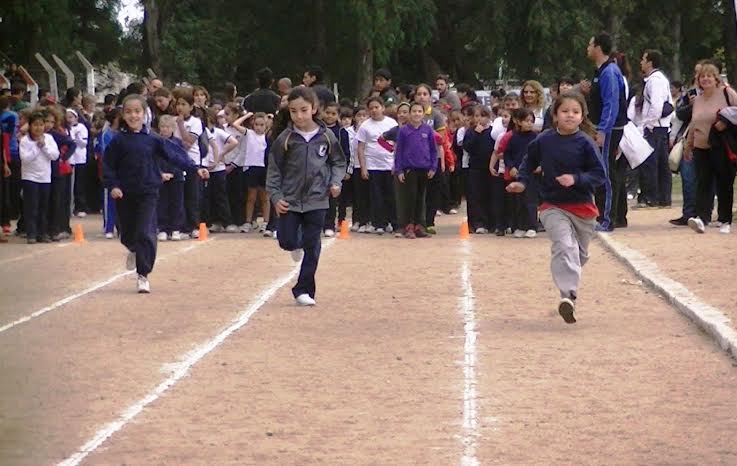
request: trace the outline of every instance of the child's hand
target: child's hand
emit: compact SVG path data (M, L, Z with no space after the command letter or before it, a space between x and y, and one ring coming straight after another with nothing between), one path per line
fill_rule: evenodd
M714 128L719 132L720 132L724 131L727 127L725 123L723 121L719 120L714 124Z
M283 199L280 199L274 206L275 210L279 215L283 215L287 213L290 205L288 202Z
M524 184L520 182L512 182L506 187L506 191L510 193L522 193L526 188Z
M510 175L511 177L516 179L518 176L519 171L518 170L516 167L514 167L510 169Z
M400 172L397 176L398 181L401 183L405 183L406 179L405 173L404 172Z
M542 167L540 166L534 170L533 173L536 174L541 174L542 172Z
M476 124L475 131L478 133L480 133L484 131L484 126L480 124L478 124L477 126Z
M171 173L162 173L162 181L166 182L166 181L172 180L174 175Z
M557 177L556 176L556 180L561 186L566 187L570 187L574 185L575 181L575 179L573 175L568 174L564 174Z
M43 149L45 146L45 138L43 138L39 140L38 139L37 143L36 143L39 148Z
M346 174L344 177L344 181L347 181L351 179L351 175L350 174Z
M362 179L367 180L369 179L369 173L367 169L362 167L361 170L361 175Z
M336 185L332 185L330 188L330 194L331 194L333 198L337 198L340 195L341 191L341 187Z
M437 173L433 170L429 170L431 171L428 171L427 176L428 179L432 179L435 175Z
M209 170L214 170L216 166L217 168L217 163L215 162L212 163L207 166L208 171Z
M227 165L225 170L226 174L230 174L235 168L235 166L231 164Z
M451 164L449 168L449 172L452 173L454 173L456 169L455 164Z
M10 177L12 173L11 169L10 169L9 165L5 164L3 166L3 176L6 178Z
M197 171L198 176L204 180L206 180L210 178L209 171L205 168L199 168Z
M491 165L489 168L490 174L495 177L498 177L499 175L498 171Z
M117 200L123 198L123 193L121 189L119 188L113 188L110 192L110 194L112 198Z

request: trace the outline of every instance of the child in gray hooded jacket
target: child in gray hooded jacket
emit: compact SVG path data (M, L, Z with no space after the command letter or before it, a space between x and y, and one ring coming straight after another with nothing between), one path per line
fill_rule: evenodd
M267 192L278 216L278 236L280 247L291 252L293 260L302 262L298 280L292 291L298 305L315 306L315 276L321 249L321 235L329 200L328 196L339 197L346 168L345 158L339 143L332 132L314 119L319 109L317 97L311 88L301 87L293 90L288 97L288 108L281 111L288 111L292 122L274 141L269 156L266 185Z

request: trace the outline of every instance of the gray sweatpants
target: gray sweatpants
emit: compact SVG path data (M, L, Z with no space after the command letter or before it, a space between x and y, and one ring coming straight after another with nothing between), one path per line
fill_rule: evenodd
M558 208L548 208L541 213L540 218L552 241L551 252L551 272L555 283L559 290L562 298L576 298L583 265L588 261L588 246L593 235L596 219L585 219Z

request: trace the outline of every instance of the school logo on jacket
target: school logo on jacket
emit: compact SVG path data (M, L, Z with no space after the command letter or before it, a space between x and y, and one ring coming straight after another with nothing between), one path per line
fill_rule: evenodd
M319 156L322 157L326 156L328 148L326 144L321 144L319 148Z

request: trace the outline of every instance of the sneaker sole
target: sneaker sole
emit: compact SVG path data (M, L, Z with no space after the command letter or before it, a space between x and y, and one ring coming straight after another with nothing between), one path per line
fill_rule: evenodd
M138 293L141 294L150 294L150 290L138 290Z
M558 311L560 315L566 323L571 324L576 323L576 320L574 316L574 306L567 302L561 302L558 308Z
M705 229L700 229L696 221L692 219L688 219L688 225L691 229L697 233L701 234L705 234Z

